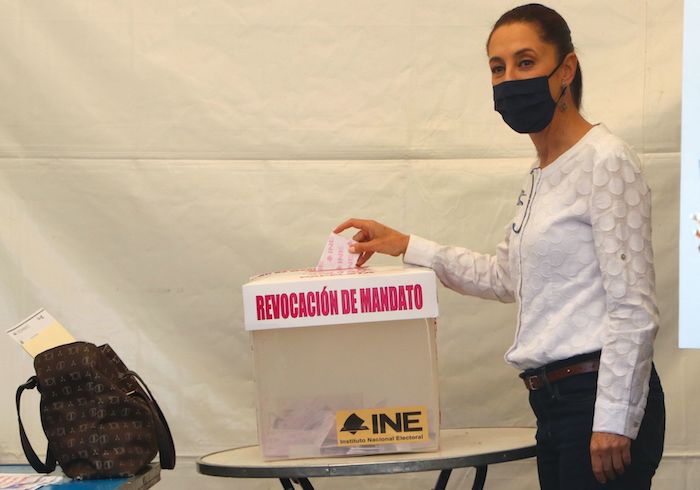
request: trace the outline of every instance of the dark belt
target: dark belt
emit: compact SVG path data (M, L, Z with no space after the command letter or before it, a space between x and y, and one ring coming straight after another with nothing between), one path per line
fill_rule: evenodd
M575 375L589 373L598 371L600 363L598 359L592 359L568 365L551 371L542 370L538 373L534 374L526 374L526 372L521 373L520 376L523 380L528 390L535 391L544 388L548 383L552 383Z

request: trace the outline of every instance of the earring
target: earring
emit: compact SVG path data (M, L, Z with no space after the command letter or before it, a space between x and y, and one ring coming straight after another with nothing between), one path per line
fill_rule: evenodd
M561 100L559 104L559 108L561 112L565 112L568 108L568 106L565 100ZM560 97L560 99L562 99L567 90L567 86L565 82L562 82L562 91Z

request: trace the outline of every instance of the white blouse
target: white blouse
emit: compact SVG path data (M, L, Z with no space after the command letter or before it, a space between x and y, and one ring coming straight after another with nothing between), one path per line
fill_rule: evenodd
M505 240L499 244L495 255L479 254L464 248L446 246L412 235L404 258L404 262L433 268L444 285L461 293L508 302L517 301L518 311L514 343L505 354L506 361L519 369L533 368L580 354L602 350L593 430L636 437L645 409L655 336L658 328L650 221L651 193L641 174L638 157L629 147L601 124L594 127L577 143L544 169L532 167L517 202L515 219L508 225Z

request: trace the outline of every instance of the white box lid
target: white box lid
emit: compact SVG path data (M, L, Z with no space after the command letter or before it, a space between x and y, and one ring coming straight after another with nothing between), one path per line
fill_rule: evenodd
M382 266L330 271L300 270L264 274L254 277L242 287L246 330L255 330L369 322L422 318L434 318L438 316L436 277L432 269L405 265L393 266Z

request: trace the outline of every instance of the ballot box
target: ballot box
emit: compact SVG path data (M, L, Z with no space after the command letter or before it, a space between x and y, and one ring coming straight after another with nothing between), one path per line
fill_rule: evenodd
M265 460L438 450L439 440L439 404L435 318L438 314L435 274L431 269L401 265L329 271L304 270L265 274L256 277L243 286L245 326L251 333L257 400L257 416L259 441Z

